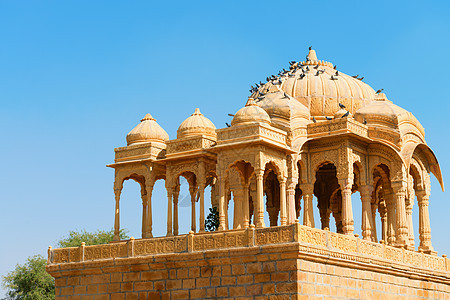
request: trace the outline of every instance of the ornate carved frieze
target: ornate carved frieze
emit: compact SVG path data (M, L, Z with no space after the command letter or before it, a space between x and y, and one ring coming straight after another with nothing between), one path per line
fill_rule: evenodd
M134 255L137 256L153 254L164 253L178 253L187 251L187 235L183 236L169 237L162 238L148 239L134 240Z
M155 160L160 159L165 157L166 151L166 146L161 143L156 143L151 142L147 143L144 143L136 145L131 145L127 147L121 147L115 149L115 163L135 160L150 159Z
M349 118L343 119L336 119L328 121L321 122L309 124L307 128L308 138L317 138L317 137L334 135L346 133L353 133L363 137L368 137L368 132L366 126L354 120Z

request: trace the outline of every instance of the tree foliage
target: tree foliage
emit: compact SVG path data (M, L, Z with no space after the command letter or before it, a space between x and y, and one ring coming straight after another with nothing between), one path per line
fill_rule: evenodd
M205 230L210 232L215 231L218 229L219 225L219 213L217 208L215 207L211 207L213 208L209 208L209 212L210 211L205 221Z
M8 290L6 299L11 300L38 300L55 299L55 290L54 279L46 272L45 268L47 261L42 255L36 255L28 258L26 262L22 265L18 264L15 269L2 278L2 286ZM112 241L114 237L114 230L106 231L98 230L92 233L85 230L78 231L70 231L67 237L65 237L58 241L57 246L61 248L70 247L79 247L83 241L88 245L106 244ZM128 239L127 230L123 229L120 232L120 239Z
M106 244L113 241L114 235L114 231L113 229L109 231L98 230L95 232L87 232L86 230L76 231L70 231L67 237L62 238L58 243L57 246L61 248L72 247L77 247L81 246L82 241L87 245L93 245ZM128 239L128 232L125 228L120 231L120 240Z
M45 268L47 261L45 258L40 255L36 255L28 258L26 262L22 265L18 264L15 269L2 278L3 287L8 290L6 299L21 299L25 300L50 299L55 299L55 292L54 279L46 272Z

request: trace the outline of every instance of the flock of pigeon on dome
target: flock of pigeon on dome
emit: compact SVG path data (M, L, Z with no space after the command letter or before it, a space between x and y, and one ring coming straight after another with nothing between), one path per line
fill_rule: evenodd
M334 74L329 75L329 80L338 80L340 75L336 65L332 66L330 62L318 61L314 50L309 46L309 53L306 57L305 62L290 61L289 63L290 67L288 71L284 68L278 72L278 75L271 75L266 78L266 84L260 81L251 86L249 91L252 98L256 98L256 102L263 100L265 95L271 92L270 85L274 86L278 86L282 84L284 78L294 78L297 80L301 80L310 75L318 76L322 74L326 73L325 69L321 69L321 66L331 67L335 71ZM361 81L365 78L358 75L351 76L351 77ZM339 117L345 117L349 116L350 112L348 110ZM342 109L346 109L345 105L339 102L339 107ZM385 89L378 89L375 94L379 94ZM290 99L289 95L285 92L283 92L284 97ZM332 120L332 117L325 116L325 120ZM315 124L317 121L313 115L312 119ZM367 124L367 120L363 120L363 124ZM227 127L231 127L228 123L226 123ZM235 116L232 114L227 114L230 116ZM317 62L314 66L313 64Z

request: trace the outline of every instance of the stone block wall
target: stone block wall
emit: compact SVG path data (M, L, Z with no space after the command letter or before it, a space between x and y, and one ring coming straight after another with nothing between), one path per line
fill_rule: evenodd
M212 250L190 253L159 254L147 256L109 259L49 265L46 270L56 279L56 298L62 300L87 299L227 299L450 299L450 282L448 277L438 273L412 271L408 268L402 268L387 265L383 266L324 255L324 253L313 253L305 251L299 243L279 244L241 248Z

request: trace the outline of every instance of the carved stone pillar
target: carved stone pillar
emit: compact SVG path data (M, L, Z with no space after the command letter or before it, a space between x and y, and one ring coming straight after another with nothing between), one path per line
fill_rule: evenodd
M280 189L280 225L282 226L287 225L287 221L286 200L286 178L282 177L284 176L279 176L278 181L279 179Z
M408 237L409 241L408 244L410 249L413 250L414 250L415 241L414 240L413 221L412 213L413 205L414 198L411 199L413 200L409 199L408 200L406 204L406 214L408 229Z
M172 226L172 210L173 192L173 188L167 187L166 186L168 201L168 205L167 224L167 236L171 236L173 235Z
M147 195L144 187L141 187L141 192L142 208L142 238L147 238L146 234L147 226L147 216L148 210L147 212L148 206L147 207L148 202L147 199Z
M392 184L392 186L395 195L396 215L396 222L397 226L396 237L396 245L400 247L408 246L409 241L409 234L407 225L406 214L406 209L405 200L407 188L406 182L396 182Z
M419 249L420 249L427 253L433 254L435 253L431 242L431 232L429 214L428 206L429 204L429 199L430 193L424 190L416 193L418 201L419 211L419 234L420 242Z
M372 212L371 202L372 198L373 186L371 185L366 185L361 187L360 192L362 204L362 238L365 240L372 240L372 231L374 227Z
M115 200L115 214L114 233L114 241L119 241L120 239L120 198L122 187L118 188L114 188Z
M249 201L249 188L248 184L244 184L243 187L243 201L242 205L243 213L243 228L248 228L250 223Z
M287 181L287 188L286 192L287 198L286 208L287 210L287 224L289 225L294 223L297 218L296 216L295 197L295 190L297 183L298 179L290 177Z
M395 230L396 224L396 207L394 197L392 190L386 190L385 194L383 196L385 200L386 204L386 232L387 238L386 238L388 246L389 245L394 245L396 240Z
M225 226L226 230L229 230L229 205L231 198L231 191L228 189L227 189L225 205L226 206L225 213Z
M343 227L342 229L344 234L349 235L353 235L354 229L354 223L352 209L351 197L352 191L351 192L353 181L351 178L349 178L338 180L339 184L341 188L342 202L342 223Z
M302 184L300 188L301 188L303 197L304 204L303 225L315 228L313 209L313 184Z
M174 235L178 235L179 231L178 216L178 201L180 188L178 184L175 190L174 189L173 198L173 233Z
M196 188L194 187L190 187L189 189L191 200L191 231L196 232L196 211L195 204Z
M372 226L372 232L371 237L372 235L372 241L374 242L378 242L377 235L376 217L376 214L378 209L378 205L375 203L373 203L372 205L371 203L372 219L373 228Z
M380 217L381 219L381 229L382 235L381 240L382 240L387 244L388 231L387 216L387 209L385 200L382 201L384 202L379 202L378 206L379 206Z
M200 210L199 214L200 214L199 222L200 232L204 232L205 230L205 216L204 199L204 195L205 183L201 183L199 184L200 202Z
M263 187L263 183L264 169L257 169L255 170L256 178L256 184L257 188L256 195L256 204L255 221L256 219L255 226L258 227L265 227L264 220L264 200L263 196L264 192Z
M147 213L146 232L146 238L151 238L153 237L152 232L152 193L154 185L154 183L146 185L147 205Z
M219 226L218 230L225 230L226 222L226 210L225 212L226 204L226 195L225 184L225 180L224 176L220 176L218 177L219 187Z
M243 213L242 204L242 196L243 192L242 187L239 187L234 190L233 195L234 208L233 221L233 229L243 228L242 227L242 218Z

